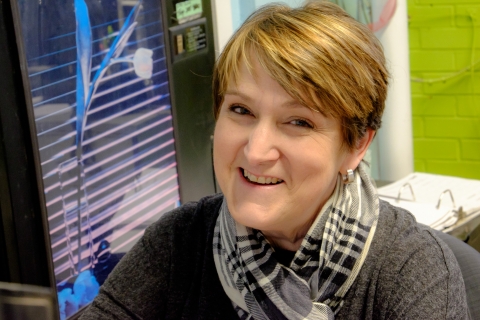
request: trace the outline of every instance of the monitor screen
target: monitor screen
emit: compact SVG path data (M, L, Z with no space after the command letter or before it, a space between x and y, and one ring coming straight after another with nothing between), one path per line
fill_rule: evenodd
M66 319L91 302L108 275L120 259L143 235L145 228L167 211L179 206L179 195L169 87L162 22L161 2L157 0L75 0L68 1L49 0L18 0L28 74L40 157L53 261L61 318Z

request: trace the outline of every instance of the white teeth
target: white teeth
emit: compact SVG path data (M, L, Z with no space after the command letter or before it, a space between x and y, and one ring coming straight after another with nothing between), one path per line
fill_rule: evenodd
M283 180L277 178L267 177L258 177L252 174L246 170L244 169L243 175L250 181L253 182L260 184L275 184L283 182Z

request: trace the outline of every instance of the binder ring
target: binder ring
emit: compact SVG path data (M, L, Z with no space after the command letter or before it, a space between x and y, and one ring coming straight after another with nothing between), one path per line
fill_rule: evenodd
M451 194L450 195L450 198L454 208L456 208L456 206L454 198L451 190L450 189L446 189L440 194L436 207L436 209L439 209L444 195L447 193Z
M399 189L398 195L396 199L396 202L399 202L401 200L401 196L402 192L405 187L408 187L412 196L414 203L416 200L416 198L412 188L411 184L407 182Z

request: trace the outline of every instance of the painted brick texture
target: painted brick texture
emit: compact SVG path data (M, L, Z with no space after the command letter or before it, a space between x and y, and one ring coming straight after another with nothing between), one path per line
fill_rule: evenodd
M411 76L415 79L435 79L444 78L464 70L460 74L447 80L432 83L424 82L412 82L412 104L415 170L419 171L480 179L480 63L473 69L464 69L480 60L480 0L408 0Z

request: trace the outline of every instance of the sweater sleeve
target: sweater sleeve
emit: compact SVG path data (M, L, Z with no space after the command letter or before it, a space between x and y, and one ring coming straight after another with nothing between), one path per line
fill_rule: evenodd
M380 272L377 305L379 314L373 318L384 319L468 319L468 311L464 284L459 266L450 248L439 239L430 228L414 225L402 235L392 244L390 259L385 259Z
M122 259L115 268L102 286L98 295L80 318L81 320L92 319L161 319L165 317L169 287L169 277L171 265L171 230L179 210L188 210L185 206L166 214L158 221L146 229L144 236Z

